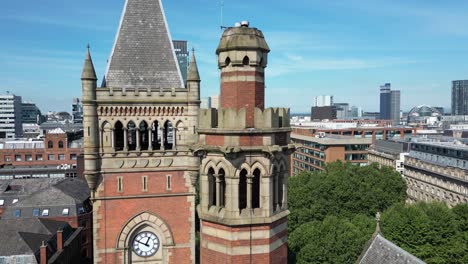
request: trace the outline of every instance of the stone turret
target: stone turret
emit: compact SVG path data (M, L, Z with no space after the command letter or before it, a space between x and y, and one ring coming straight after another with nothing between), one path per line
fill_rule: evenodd
M265 93L264 70L267 65L268 54L270 50L265 40L262 32L258 29L249 27L248 23L244 22L240 26L226 29L222 36L216 52L218 56L218 66L221 71L221 109L233 108L237 110L245 107L246 113L246 122L247 126L253 127L254 123L254 116L255 108L264 109L265 105Z
M290 142L289 109L277 108L264 108L264 70L267 64L268 46L261 31L255 28L251 28L244 22L238 26L226 29L222 36L217 50L218 58L218 65L221 70L221 109L201 109L199 114L198 143L194 150L202 158L200 172L200 203L198 207L198 214L201 220L201 263L242 263L247 262L264 264L287 263L287 217L289 213L287 206L287 180L291 153L295 147Z
M89 44L88 46L81 78L82 82L83 106L83 111L84 117L83 121L84 133L84 151L85 167L84 174L89 186L91 190L95 190L98 179L98 167L99 137L98 122L96 100L97 79L90 52Z

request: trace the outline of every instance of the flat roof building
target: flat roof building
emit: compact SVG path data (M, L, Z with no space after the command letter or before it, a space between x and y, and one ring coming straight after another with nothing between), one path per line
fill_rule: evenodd
M372 138L360 138L322 133L318 133L316 134L307 129L303 129L295 127L291 135L291 141L299 146L297 148L291 159L291 175L295 175L301 171L322 171L327 163L339 160L346 162L350 162L355 165L364 166L368 164L367 155L368 151L367 150L372 143Z

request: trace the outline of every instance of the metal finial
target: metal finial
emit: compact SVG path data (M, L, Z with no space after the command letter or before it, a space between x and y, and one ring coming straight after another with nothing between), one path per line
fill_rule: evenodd
M87 47L88 51L90 48L90 44L88 42Z

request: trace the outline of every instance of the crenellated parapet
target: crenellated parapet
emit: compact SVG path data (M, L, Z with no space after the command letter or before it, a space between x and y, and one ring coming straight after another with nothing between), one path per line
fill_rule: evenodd
M97 88L97 100L102 101L127 102L138 101L139 103L152 102L159 101L176 102L199 101L199 87L196 85L189 85L189 88L140 88L136 87L132 88L124 88L102 87Z
M213 128L222 129L253 129L251 128L260 129L267 129L290 128L290 112L289 108L268 108L264 110L255 107L254 118L254 127L246 125L246 110L242 108L238 110L232 108L226 109L216 109L213 108L209 109L200 109L199 116L199 129L209 129Z

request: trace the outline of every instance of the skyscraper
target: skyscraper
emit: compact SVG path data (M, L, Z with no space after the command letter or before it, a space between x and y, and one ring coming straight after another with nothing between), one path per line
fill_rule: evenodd
M8 94L4 95L0 95L0 138L12 138L19 137L22 133L22 102L21 96L17 96L13 94Z
M317 107L332 106L333 104L333 96L329 95L322 95L314 97L314 106Z
M380 86L380 119L387 120L393 120L395 125L400 123L400 90L391 90L391 83L387 83L384 85Z
M380 119L384 119L387 120L391 119L390 116L390 111L391 91L391 85L390 83L386 83L385 85L380 86Z
M174 48L178 63L182 76L184 84L185 84L187 80L188 64L188 60L189 54L187 46L187 41L179 40L173 40L173 42Z
M394 124L399 124L400 122L400 91L398 90L391 90L390 103L390 119L394 121Z
M456 81L452 81L452 92L451 101L452 115L468 115L468 80L460 80Z

